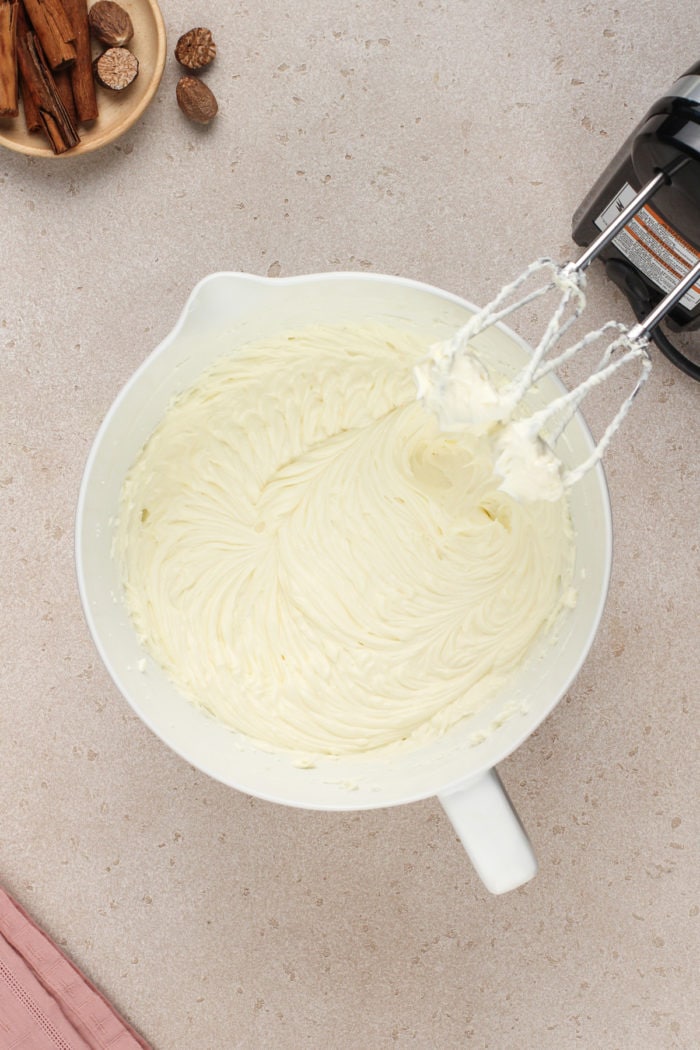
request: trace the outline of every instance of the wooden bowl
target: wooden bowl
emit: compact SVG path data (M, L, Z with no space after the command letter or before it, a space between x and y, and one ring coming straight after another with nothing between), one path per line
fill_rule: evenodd
M54 154L43 133L27 133L21 105L19 117L13 118L0 118L0 145L17 152L39 157L69 157L94 151L115 141L139 119L155 95L163 73L166 54L166 31L157 0L118 0L130 16L134 27L134 35L128 46L139 60L139 73L133 83L123 91L115 92L96 85L99 116L91 125L79 125L80 143L62 154ZM97 57L104 47L93 41L93 56Z

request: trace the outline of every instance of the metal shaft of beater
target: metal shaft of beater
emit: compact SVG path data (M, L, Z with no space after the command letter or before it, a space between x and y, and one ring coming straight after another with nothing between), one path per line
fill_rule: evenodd
M673 175L688 163L689 157L681 157L665 170L657 173L639 192L634 198L619 214L615 220L596 237L575 262L568 264L565 270L570 273L583 271L656 193L662 185L670 183Z
M646 337L653 329L693 285L700 280L700 260L699 260L678 283L656 306L642 321L629 330L628 337L632 342Z

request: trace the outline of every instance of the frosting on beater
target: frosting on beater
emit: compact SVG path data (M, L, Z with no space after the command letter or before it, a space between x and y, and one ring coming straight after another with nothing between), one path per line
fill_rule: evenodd
M217 363L171 405L125 478L114 549L122 563L126 604L145 646L185 696L264 748L337 755L417 746L438 736L482 706L522 663L535 637L550 625L570 592L574 542L565 499L521 504L499 489L489 439L473 431L445 433L416 400L413 367L425 356L425 341L418 334L373 322L362 326L317 326L239 349Z
M469 347L455 347L449 342L432 344L427 358L415 367L416 395L426 409L434 414L438 420L441 430L452 432L468 429L477 435L486 433L509 414L512 407L503 390L499 391L493 382L485 365Z
M414 370L418 399L435 415L444 431L470 430L491 437L495 472L502 478L500 489L521 501L538 500L557 501L600 461L651 371L647 334L643 325L629 331L620 323L610 321L570 342L566 349L554 348L581 316L586 305L585 274L580 262L561 266L546 258L531 263L515 280L503 286L491 303L476 311L447 341L433 344ZM475 349L474 338L520 308L552 290L560 297L530 359L517 375L501 382L495 380ZM633 387L587 458L574 467L566 470L553 448L586 396L619 369L633 363L639 370ZM549 400L543 408L527 415L525 396L539 380L584 350L595 346L605 337L607 345L589 375L576 386ZM524 287L533 276L547 275L545 282L525 292Z
M459 339L432 345L428 354L414 369L418 400L437 418L441 430L448 432L469 431L483 436L491 448L495 474L500 478L499 489L520 501L560 501L565 495L565 478L561 461L539 434L539 417L512 418L520 397L517 382L510 381L497 385L487 368L470 346Z

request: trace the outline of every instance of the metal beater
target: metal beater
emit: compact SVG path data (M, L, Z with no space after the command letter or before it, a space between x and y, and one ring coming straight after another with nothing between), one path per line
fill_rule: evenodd
M416 369L418 396L437 415L444 429L475 428L496 432L494 471L503 479L501 487L519 499L529 498L515 483L513 448L517 446L518 467L546 472L550 482L548 494L540 493L537 498L557 499L601 459L652 369L648 351L650 332L700 279L699 260L643 320L630 327L610 321L553 356L555 346L581 315L585 306L585 269L663 186L670 183L674 175L690 162L682 156L652 178L574 262L558 265L548 258L535 261L514 281L503 288L491 303L476 313L449 341L432 346L427 361ZM558 290L562 296L532 357L518 375L503 386L497 388L471 342L481 332L551 290ZM640 368L636 383L605 430L590 456L574 469L565 470L551 449L588 393L622 367L636 362ZM611 331L617 332L586 379L538 411L525 416L515 415L532 385ZM460 402L458 418L447 418L444 407L457 373L468 362L472 380L475 376L480 395ZM546 283L514 299L521 287L539 272L550 274ZM521 458L525 449L527 462Z

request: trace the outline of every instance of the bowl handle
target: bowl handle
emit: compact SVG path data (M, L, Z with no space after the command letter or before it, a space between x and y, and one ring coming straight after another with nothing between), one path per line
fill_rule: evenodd
M491 769L473 781L438 796L480 878L491 893L500 894L514 889L532 879L537 871L537 862L530 842L495 769Z

